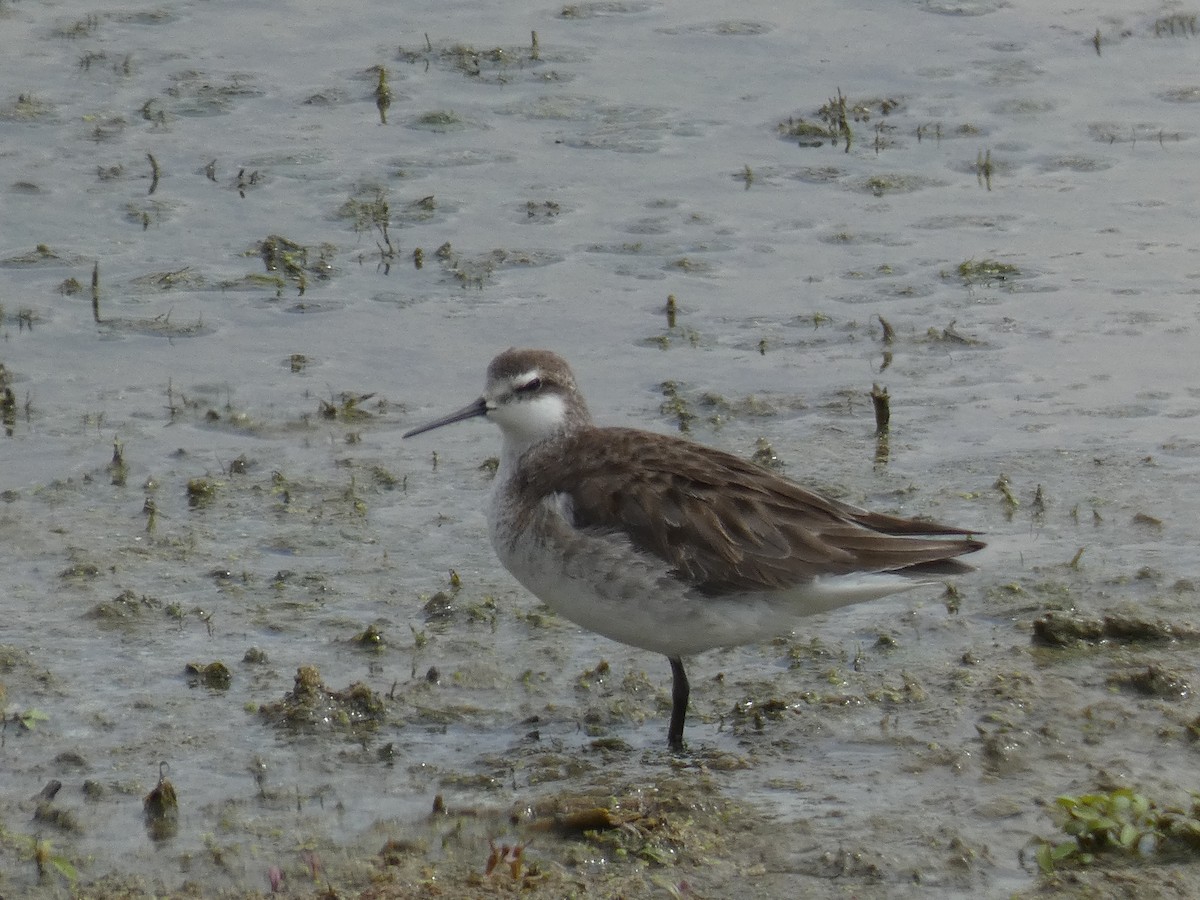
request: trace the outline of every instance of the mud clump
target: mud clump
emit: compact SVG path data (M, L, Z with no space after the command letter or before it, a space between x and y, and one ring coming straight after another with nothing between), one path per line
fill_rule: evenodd
M1098 644L1111 642L1118 644L1143 643L1166 643L1176 641L1200 642L1200 631L1191 626L1172 624L1168 622L1143 620L1131 617L1115 615L1093 618L1050 612L1033 622L1033 642L1037 645L1051 647L1069 647L1081 644Z
M261 704L259 715L276 726L297 729L310 729L321 727L354 733L377 728L385 719L386 706L382 698L361 682L355 682L342 691L331 690L322 682L317 666L299 666L295 677L293 690L274 703Z

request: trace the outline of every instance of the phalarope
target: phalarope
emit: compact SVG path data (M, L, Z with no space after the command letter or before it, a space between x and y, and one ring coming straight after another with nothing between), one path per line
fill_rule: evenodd
M620 642L666 655L674 678L668 744L682 749L689 685L681 658L709 649L751 643L790 632L799 618L928 584L920 576L970 570L954 558L983 548L970 530L867 511L821 495L737 456L675 437L635 429L595 426L568 364L546 350L509 349L490 362L484 395L460 410L406 432L404 438L467 419L484 416L500 426L503 444L487 514L492 544L505 569L551 609L583 627Z

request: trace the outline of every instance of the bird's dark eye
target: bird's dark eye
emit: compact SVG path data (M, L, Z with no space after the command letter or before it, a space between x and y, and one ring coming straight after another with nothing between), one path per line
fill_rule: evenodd
M543 383L541 378L536 377L523 384L516 387L515 392L522 394L531 394L539 391Z

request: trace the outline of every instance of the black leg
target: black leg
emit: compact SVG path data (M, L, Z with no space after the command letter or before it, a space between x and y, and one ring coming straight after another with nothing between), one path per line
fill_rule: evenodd
M668 745L673 750L683 750L683 734L690 689L688 681L681 658L677 657L668 657L671 667L673 678L673 690L672 695L673 705L668 734Z

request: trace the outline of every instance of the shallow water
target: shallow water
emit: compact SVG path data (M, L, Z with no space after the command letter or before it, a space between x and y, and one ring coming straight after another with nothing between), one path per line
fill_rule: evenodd
M0 748L0 894L65 891L59 876L37 880L29 840L47 838L87 884L113 872L162 886L266 891L268 867L303 870L297 849L318 845L335 880L335 846L374 854L381 834L418 827L439 792L452 806L501 808L583 785L657 785L684 770L752 809L760 858L665 873L709 896L749 884L764 895L954 891L1003 895L1033 882L1017 856L1032 836L1054 832L1043 802L1108 783L1127 783L1170 803L1191 790L1194 668L1185 642L1054 651L1031 646L1031 623L1049 610L1131 614L1195 626L1197 416L1195 170L1196 40L1175 8L1018 3L806 4L802 16L768 4L600 2L531 10L524 4L82 4L0 4L0 296L7 403L0 440L0 534L6 557L0 603L0 704L9 718ZM548 615L494 563L480 511L498 436L472 424L401 443L403 429L476 397L488 358L508 345L550 346L571 360L599 420L671 431L685 411L695 438L749 456L762 436L790 475L863 504L980 528L990 540L952 613L936 589L813 619L788 642L706 654L693 661L688 762L661 753L670 690L666 661L594 637ZM387 700L376 729L277 728L256 710L285 696L300 665L314 665L332 690L360 681ZM848 100L852 146L804 146L779 130L840 94ZM181 800L177 834L152 841L140 806L165 760ZM1115 678L1153 664L1179 674L1181 690L1144 697ZM885 457L874 438L870 385L889 389L893 426ZM184 665L221 660L233 673L227 689L195 685ZM48 820L32 798L53 778L64 783ZM384 125L375 99L382 65L391 96ZM371 624L383 634L378 650L354 641ZM28 731L11 717L44 713Z

